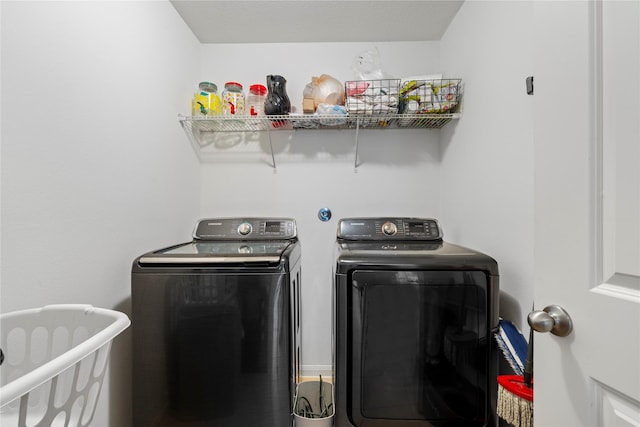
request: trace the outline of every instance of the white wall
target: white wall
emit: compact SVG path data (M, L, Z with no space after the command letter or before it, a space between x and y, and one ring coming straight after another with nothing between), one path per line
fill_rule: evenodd
M444 129L441 145L442 159L440 180L442 184L441 215L447 239L487 252L498 260L501 277L501 315L518 323L525 334L529 331L525 318L533 302L533 97L526 94L525 78L534 74L532 53L533 3L529 1L506 2L498 1L467 1L463 5L441 41L441 59L447 74L463 77L465 84L465 101L463 117L457 124Z
M130 265L136 255L188 237L199 212L199 165L191 147L186 143L176 117L191 96L191 83L197 80L199 45L169 2L2 2L1 6L2 104L1 121L2 224L1 312L56 303L83 303L130 312ZM124 427L130 423L130 336L127 332L116 339L112 353L110 379L103 393L95 425Z
M439 130L401 131L361 131L358 151L360 164L356 171L354 167L355 132L345 131L316 131L272 132L277 170L273 170L268 164L271 160L267 135L245 135L245 140L232 136L220 136L215 144L220 147L234 146L231 150L223 149L207 151L207 160L202 167L201 216L227 216L260 215L293 217L297 220L302 248L302 372L308 375L331 372L331 297L333 254L337 221L341 217L386 215L439 217L440 179ZM240 81L246 89L252 83L264 83L267 74L282 74L287 80L287 91L292 103L301 109L303 89L313 76L329 74L342 82L356 78L351 68L353 59L361 52L378 47L384 72L395 77L440 72L439 49L437 42L415 43L344 43L241 45L202 45L202 79L216 82L220 88L228 81ZM334 215L330 222L321 222L316 215L321 207L329 207Z

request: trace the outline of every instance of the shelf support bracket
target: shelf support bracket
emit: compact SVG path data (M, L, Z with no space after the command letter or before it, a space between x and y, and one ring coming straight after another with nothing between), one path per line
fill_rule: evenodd
M267 131L269 142L269 146L271 154L272 162L272 166L274 170L275 173L277 169L276 166L275 156L273 151L272 140L271 131L268 127Z
M354 173L358 172L357 171L358 165L358 158L359 138L359 131L360 117L356 118L355 141L355 146L354 167Z

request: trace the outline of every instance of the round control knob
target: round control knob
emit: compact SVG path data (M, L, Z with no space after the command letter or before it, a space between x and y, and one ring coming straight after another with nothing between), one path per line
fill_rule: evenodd
M251 254L253 253L253 249L250 247L245 245L238 247L238 253L241 254Z
M237 230L239 234L245 236L252 232L252 227L250 223L246 223L246 222L239 225Z
M397 227L394 223L390 222L386 222L381 226L382 231L385 235L392 236L396 234L397 232Z

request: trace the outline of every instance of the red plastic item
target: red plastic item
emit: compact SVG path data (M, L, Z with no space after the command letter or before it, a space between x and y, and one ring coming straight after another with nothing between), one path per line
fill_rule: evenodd
M250 93L255 95L262 96L266 95L267 93L267 89L264 85L258 84L254 84L250 86Z
M502 375L497 377L498 384L511 393L517 396L529 401L533 401L533 388L527 386L524 382L523 376L511 375Z

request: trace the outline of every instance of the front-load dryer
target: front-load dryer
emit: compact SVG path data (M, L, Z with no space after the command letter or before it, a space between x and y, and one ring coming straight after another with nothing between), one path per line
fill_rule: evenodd
M435 219L410 218L350 218L339 220L334 268L333 315L335 427L475 427L496 425L497 364L498 358L493 337L498 325L499 267L493 258L474 250L444 242L439 224Z
M133 387L133 426L216 426L233 427L262 426L286 427L291 425L292 402L298 378L299 351L300 245L294 220L282 218L215 218L197 222L192 241L147 253L137 258L132 267Z

